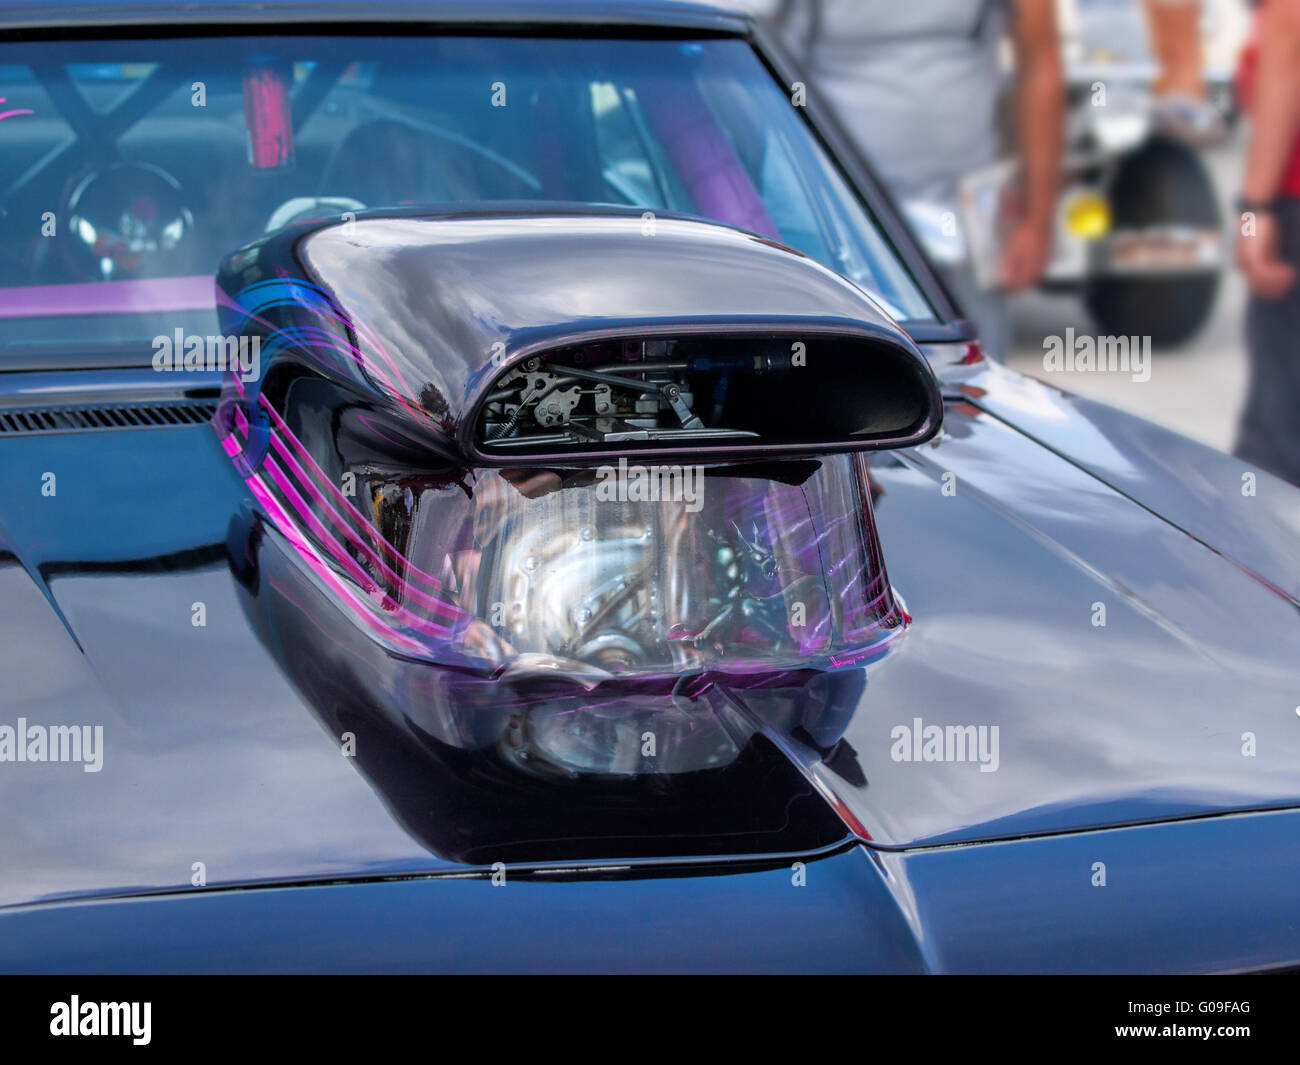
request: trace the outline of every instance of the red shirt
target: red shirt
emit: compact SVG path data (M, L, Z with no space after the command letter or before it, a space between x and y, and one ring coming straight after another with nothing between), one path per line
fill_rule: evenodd
M1254 28L1251 38L1243 50L1234 81L1234 89L1240 105L1248 111L1251 107L1258 63L1258 29L1265 5L1261 4L1256 13ZM1300 198L1300 135L1297 135L1277 193L1282 196Z

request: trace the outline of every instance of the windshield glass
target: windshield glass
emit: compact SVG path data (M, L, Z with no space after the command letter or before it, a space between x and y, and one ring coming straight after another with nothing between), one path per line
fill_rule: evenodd
M375 207L496 200L613 204L688 214L749 229L792 246L850 278L901 320L933 319L933 310L789 100L745 41L452 38L297 37L28 43L0 47L0 365L13 366L72 346L117 349L116 364L146 363L151 339L174 331L215 332L212 274L227 253L281 225Z

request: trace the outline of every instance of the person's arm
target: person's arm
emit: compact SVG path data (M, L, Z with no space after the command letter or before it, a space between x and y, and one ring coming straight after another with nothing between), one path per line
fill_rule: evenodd
M1015 58L1015 104L1020 157L1024 177L1025 213L1007 237L1002 253L1000 281L1011 292L1036 283L1041 277L1050 254L1059 189L1064 115L1064 86L1054 0L1012 0L1012 34Z
M1260 23L1258 38L1258 56L1251 112L1251 127L1241 194L1247 204L1267 205L1277 196L1290 155L1300 133L1300 0L1271 0ZM1295 269L1279 257L1278 226L1274 215L1266 206L1254 210L1253 226L1242 225L1237 244L1237 262L1252 292L1266 299L1278 299L1295 283Z

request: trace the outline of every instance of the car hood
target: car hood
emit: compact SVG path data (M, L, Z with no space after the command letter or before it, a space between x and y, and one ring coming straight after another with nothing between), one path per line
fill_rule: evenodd
M919 449L872 458L875 507L891 583L906 602L912 626L887 654L861 669L863 685L842 742L824 750L794 739L783 746L859 836L883 850L985 840L1300 804L1300 722L1295 713L1300 614L1293 601L1241 563L966 398L949 402L943 436ZM1 830L0 903L183 887L455 870L464 864L412 830L372 766L363 775L282 672L241 608L225 538L246 491L205 426L7 437L1 440L0 489L9 507L0 517L0 664L9 687L3 724L104 724L104 764L98 773L76 764L6 764L0 774L0 800L10 813ZM424 817L453 822L467 811L439 808L416 777L402 779L405 806L424 804ZM925 750L931 727L975 730L974 757L948 744ZM45 473L57 474L57 493L42 494Z
M914 619L906 641L874 667L845 737L858 754L863 784L850 784L825 766L816 767L878 845L895 847L1004 838L1245 809L1293 805L1300 794L1300 706L1300 606L1284 588L1300 558L1300 493L1263 473L1259 497L1241 496L1240 463L1164 433L1162 466L1140 475L1141 451L1116 447L1140 436L1142 423L1103 407L1100 419L1064 404L1059 393L993 366L948 389L944 433L929 445L873 461L875 509L891 579ZM949 760L948 729L972 727L990 746L996 728L998 761ZM1205 488L1178 498L1168 468L1198 469L1201 482L1218 478L1220 515L1208 515L1195 505ZM1044 423L1054 423L1094 465L1074 460L1062 439L1050 448L1029 434L1047 435ZM1157 492L1177 506L1180 525L1143 498ZM931 725L944 730L944 749L919 750Z

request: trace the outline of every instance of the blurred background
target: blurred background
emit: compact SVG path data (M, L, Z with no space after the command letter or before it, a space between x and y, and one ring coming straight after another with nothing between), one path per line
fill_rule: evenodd
M1018 371L1130 411L1227 452L1235 447L1250 374L1245 328L1248 288L1232 262L1248 131L1234 82L1250 37L1256 4L1234 0L1041 0L1052 13L1045 29L1030 0L729 0L763 19L809 82L829 103L884 180L994 355ZM1018 136L1038 124L1059 149L1054 180L1053 232L1045 261L1005 289L993 307L984 306L998 247L1017 237L1000 219L1009 196L1023 195L1024 172L1047 165L1018 148ZM1118 372L1065 372L1045 369L1045 339L1065 336L1070 328L1078 335L1150 337L1153 354L1149 380ZM959 113L983 90L982 75L969 67L995 54L999 75L995 145L955 139L980 122L978 112ZM1051 33L1062 97L1057 119L1041 101L1053 76L1049 63L1031 58ZM974 156L976 181L963 174L947 182L934 143L944 152ZM934 71L918 79L905 78L908 69ZM980 223L971 204L993 217Z
M1055 384L1128 410L1227 452L1232 449L1247 387L1247 359L1244 338L1246 286L1229 262L1230 233L1225 231L1218 289L1204 324L1180 345L1158 347L1150 381L1136 387L1130 377L1118 374L1074 375L1066 382L1043 371L1043 339L1068 327L1097 332L1081 298L1033 289L1012 296L1013 346L1007 363L1024 374L1055 380ZM1226 226L1237 216L1232 203L1243 167L1246 132L1231 85L1251 29L1250 6L1245 0L1202 0L1197 19L1207 97L1225 118L1223 140L1199 148ZM1143 69L1151 80L1158 76L1145 15L1138 0L1122 4L1091 5L1109 17L1125 62ZM1074 2L1057 4L1066 68L1104 67L1110 55L1090 54L1079 32L1080 11Z
M1016 294L1009 299L1013 338L1007 364L1019 372L1045 380L1065 390L1095 398L1157 422L1218 449L1231 452L1246 395L1248 370L1244 325L1247 286L1230 262L1230 239L1226 234L1219 286L1206 322L1188 339L1177 346L1161 345L1154 347L1151 379L1138 384L1125 374L1048 373L1043 369L1044 339L1073 326L1078 333L1099 333L1080 295L1052 293L1036 287ZM1224 217L1230 223L1234 216L1232 201L1242 167L1245 135L1239 123L1224 144L1201 149Z

